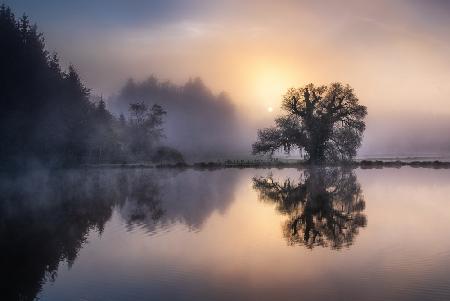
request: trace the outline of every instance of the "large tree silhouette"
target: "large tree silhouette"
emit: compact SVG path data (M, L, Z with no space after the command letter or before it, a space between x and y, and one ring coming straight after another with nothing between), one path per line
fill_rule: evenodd
M256 178L253 179L254 189L258 190L261 200L277 203L277 211L289 216L283 227L284 235L290 245L303 245L311 249L317 246L329 247L333 249L339 249L345 246L350 246L358 232L360 227L365 227L367 221L364 213L365 203L360 185L351 171L339 169L309 169L304 171L298 182L288 179L283 182L277 182L272 176Z
M289 153L293 147L304 150L309 161L315 163L333 160L349 160L356 155L356 151L360 145L365 127L364 118L367 113L366 106L360 105L358 99L350 86L339 83L334 83L328 86L316 86L312 84L296 89L292 88L283 96L282 107L287 114L275 120L275 127L258 130L258 141L253 144L253 154L268 153L272 154L277 150L282 149Z

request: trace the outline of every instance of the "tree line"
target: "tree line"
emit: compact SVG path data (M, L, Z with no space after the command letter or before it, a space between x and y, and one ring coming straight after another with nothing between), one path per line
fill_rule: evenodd
M2 85L0 92L0 143L1 168L15 168L26 167L36 162L49 166L72 166L87 163L118 163L144 161L182 161L182 156L177 150L162 146L161 140L164 136L163 128L164 116L168 113L159 105L150 106L136 100L130 105L128 116L116 117L109 112L103 99L92 97L90 91L83 83L74 66L70 65L67 70L63 70L56 53L51 53L47 51L43 35L26 15L17 19L9 7L2 5L0 9L0 66L0 81Z
M244 125L230 97L225 92L215 93L199 78L192 78L184 83L175 83L168 80L162 80L153 75L143 80L130 79L119 89L117 93L108 98L108 108L116 114L127 113L129 108L129 103L137 99L150 106L155 102L163 106L170 113L165 116L165 132L167 136L165 142L181 151L185 157L192 159L202 159L221 156L235 152L248 151L248 141L243 132Z

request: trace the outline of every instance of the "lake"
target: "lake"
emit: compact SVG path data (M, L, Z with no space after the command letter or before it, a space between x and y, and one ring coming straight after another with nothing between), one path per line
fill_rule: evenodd
M0 182L0 229L1 287L2 300L307 300L450 300L450 169L401 168L365 169L318 168L314 169L220 169L216 170L100 169L31 172L25 175L3 176Z

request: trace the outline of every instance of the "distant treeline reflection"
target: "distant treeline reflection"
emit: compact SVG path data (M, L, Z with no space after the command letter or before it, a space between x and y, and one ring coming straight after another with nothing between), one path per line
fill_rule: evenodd
M229 205L232 199L237 178L235 173L227 172L208 174L192 171L183 172L180 176L178 171L163 172L159 171L127 169L129 170L73 170L45 172L37 171L14 178L9 175L0 176L0 250L1 278L0 285L2 300L34 300L45 282L55 280L60 262L67 262L70 268L92 231L102 234L106 224L116 211L130 230L135 227L144 228L149 235L174 223L181 223L194 230L200 228L213 211L223 212Z
M367 223L366 217L363 213L365 208L365 203L362 190L353 171L339 168L313 168L302 171L297 182L289 178L283 181L276 181L272 176L253 178L254 189L258 191L261 200L276 203L278 212L289 216L283 227L283 233L289 245L303 245L311 249L317 246L328 247L335 249L351 246L361 227L365 227Z

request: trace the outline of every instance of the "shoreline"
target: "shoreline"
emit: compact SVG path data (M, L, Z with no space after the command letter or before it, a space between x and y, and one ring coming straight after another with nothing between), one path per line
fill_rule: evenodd
M185 163L162 163L158 164L146 163L115 163L107 164L86 164L81 167L94 168L151 168L160 169L164 168L171 169L212 169L235 168L243 169L248 168L297 168L320 167L341 167L352 168L371 169L408 167L419 168L450 169L450 162L437 160L433 161L403 161L399 160L393 161L371 160L366 160L347 162L342 162L335 164L324 164L316 165L303 161L285 162L276 160L272 161L252 160L239 160L229 161L215 161L207 162Z

